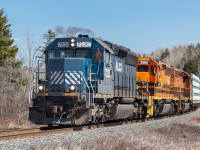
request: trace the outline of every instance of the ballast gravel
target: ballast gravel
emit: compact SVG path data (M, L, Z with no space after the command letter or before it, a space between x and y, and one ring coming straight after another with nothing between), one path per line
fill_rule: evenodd
M179 126L183 127L183 132L186 128L185 126L187 122L195 118L200 118L200 110L197 111L187 114L174 117L157 120L150 121L146 122L115 126L88 130L70 132L55 134L44 136L27 138L23 139L17 139L4 141L0 141L0 150L29 150L38 149L47 150L56 149L60 150L69 149L77 149L75 150L84 149L145 149L180 149L182 146L182 149L198 149L200 139L200 135L194 138L189 142L194 142L191 147L187 147L187 135L184 136L182 131ZM176 135L172 135L170 131L174 128L174 131L178 132ZM195 126L195 128L199 128L196 130L200 130L200 126ZM174 136L178 143L177 145L175 140L173 144ZM167 132L165 134L165 128ZM165 136L168 136L166 140ZM172 127L170 128L167 130L168 127ZM193 134L195 134L195 130ZM191 128L194 129L194 127ZM179 134L180 130L180 136Z

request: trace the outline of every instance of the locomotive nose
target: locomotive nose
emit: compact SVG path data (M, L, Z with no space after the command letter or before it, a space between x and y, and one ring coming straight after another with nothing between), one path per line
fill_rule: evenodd
M86 62L86 59L82 58L66 58L68 59L62 58L64 59L54 59L50 60L49 70L51 71L50 77L49 80L49 90L51 93L54 92L70 93L75 92L83 92L85 87L86 75L87 70L85 69L88 62Z
M149 82L149 73L147 72L137 72L136 75L137 82Z

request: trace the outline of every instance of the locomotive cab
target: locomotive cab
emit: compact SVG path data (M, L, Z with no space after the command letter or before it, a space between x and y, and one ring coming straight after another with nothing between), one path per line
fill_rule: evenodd
M155 61L155 60L148 57L140 57L138 58L137 75L136 73L137 78L137 82L138 90L141 96L154 96L156 91L155 92L154 88L156 85L159 89L160 84L159 77L159 67L158 62Z

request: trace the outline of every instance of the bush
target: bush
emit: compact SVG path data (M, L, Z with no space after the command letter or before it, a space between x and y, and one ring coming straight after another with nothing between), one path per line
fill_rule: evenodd
M30 79L28 71L25 67L22 66L23 62L18 60L12 59L7 60L1 61L0 66L0 114L1 128L4 126L14 125L19 126L23 124L27 120L28 108L29 104L28 97L29 97L28 93L29 89L28 90Z

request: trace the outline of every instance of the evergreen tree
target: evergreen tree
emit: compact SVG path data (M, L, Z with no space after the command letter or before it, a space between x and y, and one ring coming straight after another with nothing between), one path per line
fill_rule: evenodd
M46 41L44 43L45 47L49 45L56 37L56 35L50 28L47 33L43 35L43 39Z
M42 57L44 52L45 52L45 48L56 38L56 34L50 29L46 32L48 33L43 34L43 38L44 42L43 42L42 46L40 46L36 49L39 50L39 54L37 54L38 56L36 57L40 56L38 57Z
M194 74L198 74L199 70L198 69L200 65L200 54L198 57L194 58L193 59L186 62L184 66L184 70L187 72L194 73Z
M170 53L168 49L164 49L166 50L162 53L160 60L163 60L167 58L170 54Z
M15 57L18 50L19 49L15 46L13 46L14 40L12 39L12 35L10 29L9 29L11 25L12 24L8 24L8 20L6 16L4 15L4 11L2 8L0 11L0 60L3 60L9 58L13 58Z

